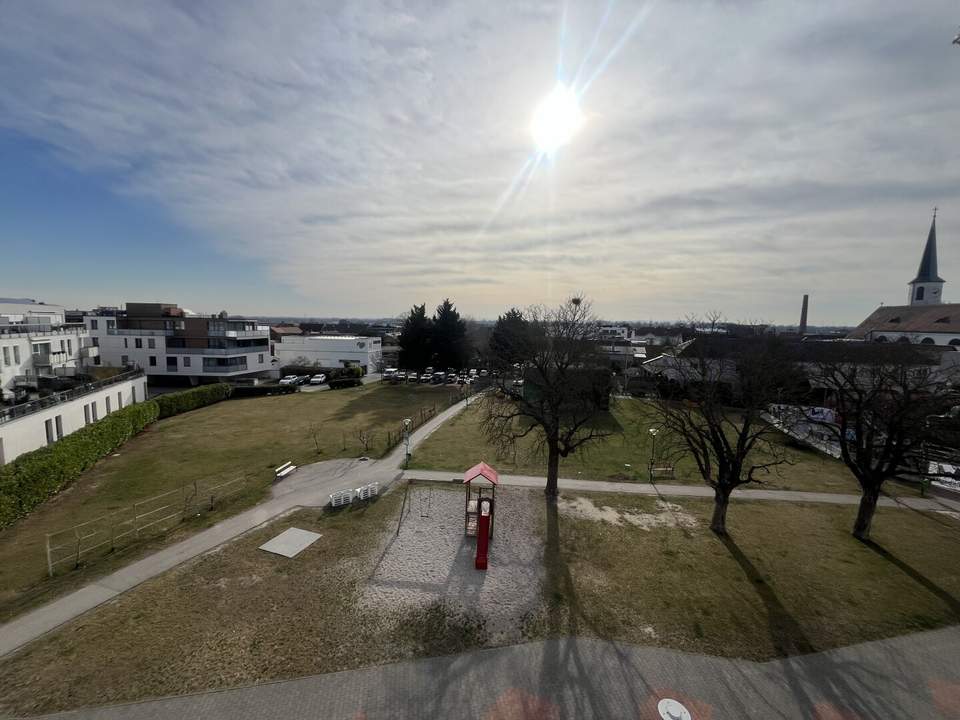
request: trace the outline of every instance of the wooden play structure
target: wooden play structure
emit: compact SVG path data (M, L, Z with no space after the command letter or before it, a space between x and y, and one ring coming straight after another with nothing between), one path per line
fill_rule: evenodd
M477 536L482 507L481 500L487 500L484 504L486 512L483 525L488 525L488 538L492 538L493 532L493 519L495 504L495 493L499 480L498 472L484 462L480 462L465 472L463 476L463 483L466 489L465 502L465 534L469 536Z

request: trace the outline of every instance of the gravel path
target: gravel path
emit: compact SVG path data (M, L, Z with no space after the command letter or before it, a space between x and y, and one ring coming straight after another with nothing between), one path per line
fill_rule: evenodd
M414 484L410 489L399 534L391 541L363 593L363 603L378 607L426 607L439 601L456 610L481 615L492 642L519 640L523 615L539 606L543 576L542 552L543 542L538 527L538 512L542 513L541 494L521 489L497 489L494 522L494 535L490 546L488 571L478 571L474 568L475 538L464 536L464 492L459 489Z

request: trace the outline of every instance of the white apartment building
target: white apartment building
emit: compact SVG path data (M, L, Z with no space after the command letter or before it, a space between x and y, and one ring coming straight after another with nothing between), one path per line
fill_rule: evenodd
M92 314L84 316L84 324L97 345L104 365L141 367L149 378L184 378L192 384L245 377L265 377L271 373L273 366L269 345L269 327L247 319L200 315L183 310L174 304L156 303L127 303L124 311L111 310L111 315Z
M146 380L142 371L135 370L121 373L108 379L85 384L64 392L54 393L46 397L0 409L0 465L10 462L20 455L53 443L67 435L122 408L147 398Z
M361 367L365 374L378 371L382 363L382 348L381 339L376 337L324 335L292 335L284 336L274 344L275 353L281 366L303 364L326 368Z

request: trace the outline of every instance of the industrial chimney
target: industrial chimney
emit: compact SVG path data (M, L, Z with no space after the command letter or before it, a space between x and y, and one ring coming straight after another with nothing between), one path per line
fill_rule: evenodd
M809 295L804 293L803 297L799 331L801 338L806 335L807 329L808 303Z

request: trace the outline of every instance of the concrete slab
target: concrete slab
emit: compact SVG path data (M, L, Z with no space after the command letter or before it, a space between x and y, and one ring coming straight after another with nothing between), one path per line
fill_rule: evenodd
M322 535L297 528L290 528L258 548L262 550L290 558L294 557L319 539Z

